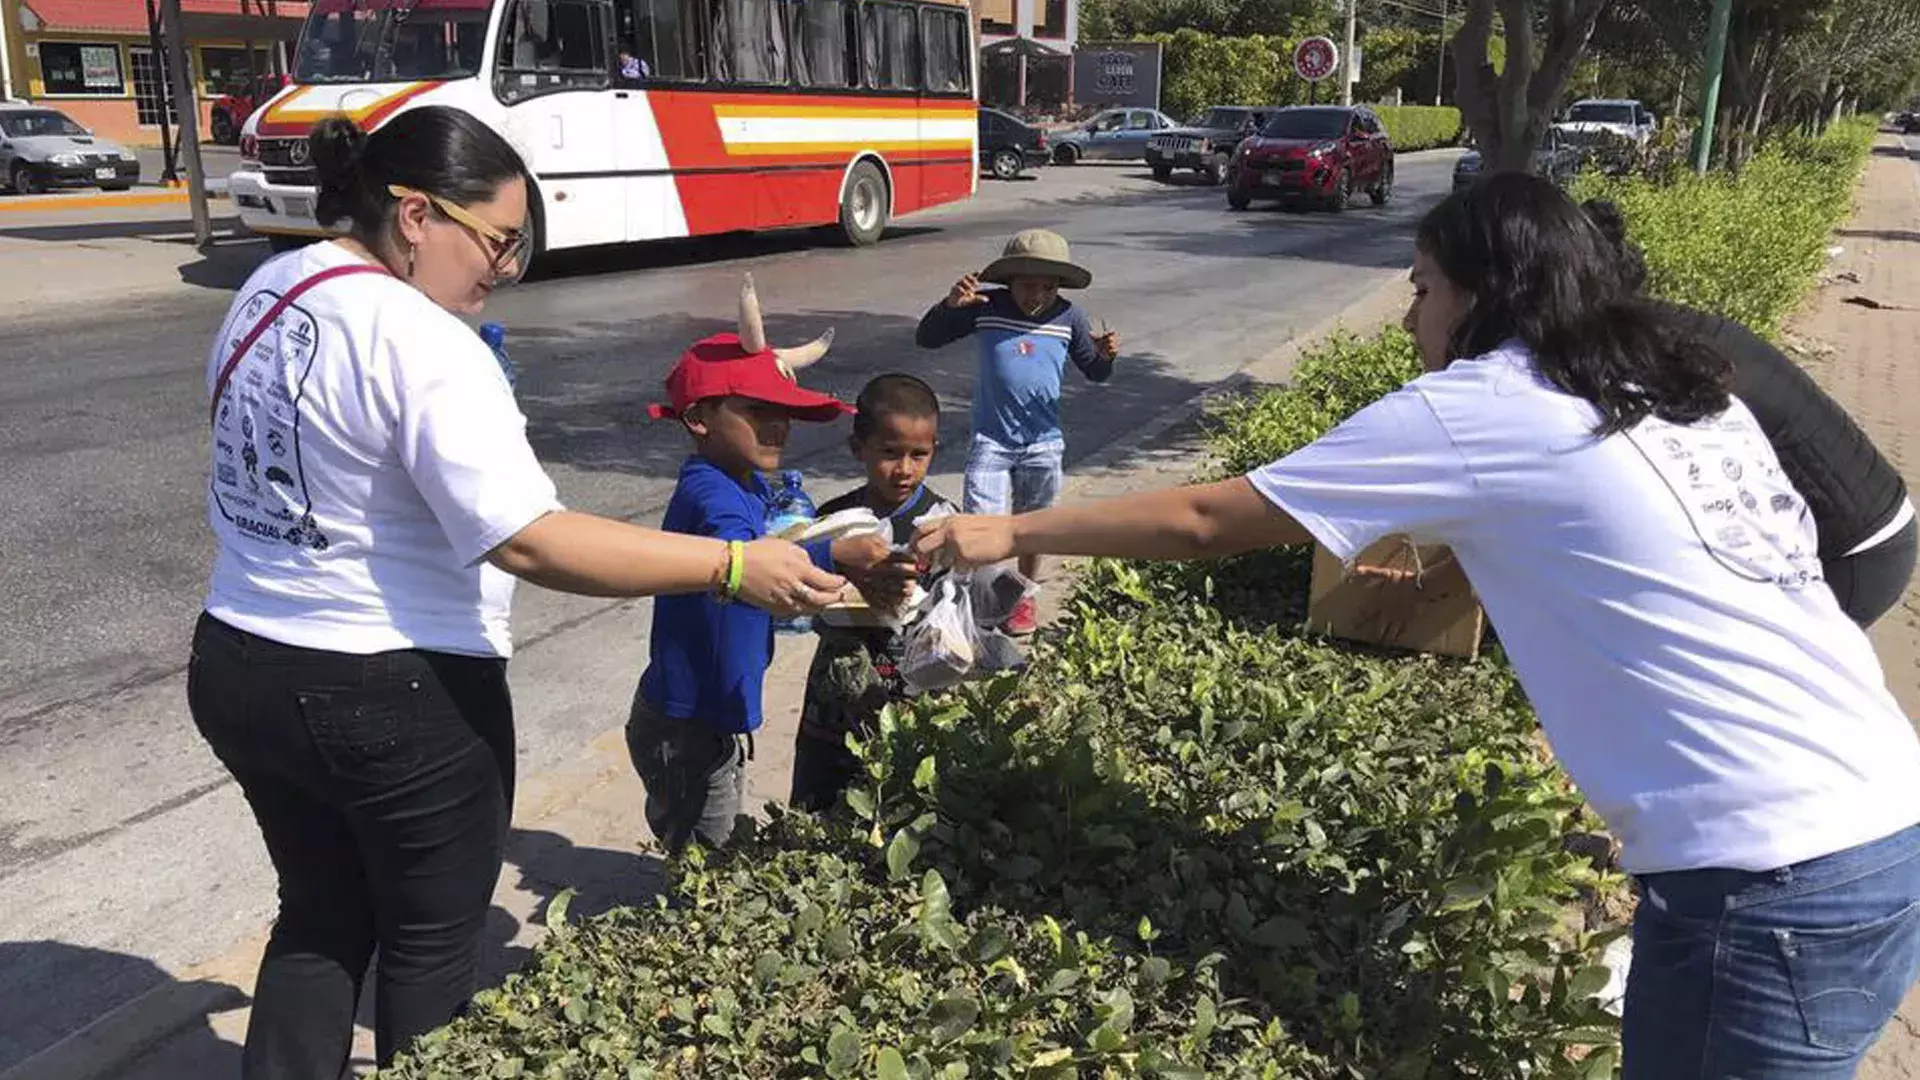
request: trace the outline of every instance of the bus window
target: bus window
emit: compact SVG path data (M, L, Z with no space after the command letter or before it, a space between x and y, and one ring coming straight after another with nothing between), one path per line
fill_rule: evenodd
M971 68L967 17L964 10L944 10L929 7L923 10L925 31L925 88L932 93L968 93L971 89Z
M714 0L712 7L714 14L713 38L715 55L721 69L716 75L726 81L764 85L787 84L790 80L785 4L777 0Z
M915 8L896 3L877 2L864 4L862 24L862 52L866 86L871 89L902 90L917 90L919 82L919 53L918 14Z
M802 0L793 7L795 79L802 86L830 88L847 88L855 85L855 59L851 46L853 39L849 32L854 20L854 5L848 0Z
M502 95L508 100L557 89L601 88L609 84L613 61L602 16L606 5L589 0L513 0L506 25L499 82Z
M645 65L643 74L646 78L680 81L697 81L705 78L704 54L700 46L700 12L698 0L623 0L619 12L621 39Z
M385 3L354 3L349 0L316 0L310 10L295 65L295 79L305 83L339 83L462 78L477 74L489 11L486 0L452 0L423 8Z

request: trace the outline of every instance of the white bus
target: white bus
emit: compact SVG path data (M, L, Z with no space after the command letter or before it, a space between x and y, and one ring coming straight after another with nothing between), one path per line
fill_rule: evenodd
M464 108L504 133L524 153L533 176L534 255L550 250L761 229L835 225L857 246L877 241L891 218L971 196L976 187L976 52L969 8L946 0L313 0L290 84L246 121L241 141L243 163L229 184L242 221L283 249L331 231L313 215L315 190L306 137L317 120L344 113L370 131L405 108L433 104Z

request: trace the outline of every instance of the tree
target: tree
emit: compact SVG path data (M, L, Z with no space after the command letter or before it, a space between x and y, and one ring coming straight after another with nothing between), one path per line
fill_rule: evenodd
M1481 151L1484 168L1493 171L1526 171L1531 168L1533 149L1542 139L1607 0L1466 0L1464 21L1453 41L1458 106ZM1496 6L1506 34L1505 70L1496 72L1487 48L1494 32Z

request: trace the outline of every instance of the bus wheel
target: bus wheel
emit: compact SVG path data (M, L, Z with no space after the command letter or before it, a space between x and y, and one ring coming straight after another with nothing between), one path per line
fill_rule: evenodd
M870 161L861 161L851 171L843 196L840 212L840 226L847 242L856 247L872 246L880 239L887 225L889 213L887 184L879 168Z

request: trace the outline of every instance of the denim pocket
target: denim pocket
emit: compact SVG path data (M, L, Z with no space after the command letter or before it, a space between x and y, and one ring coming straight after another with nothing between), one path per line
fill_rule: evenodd
M1846 1053L1857 1053L1868 1048L1897 1009L1915 976L1916 960L1920 958L1920 900L1885 918L1837 929L1775 931L1810 1045Z
M312 688L294 691L295 702L318 753L335 774L366 779L397 779L415 770L422 760L422 733L418 730L424 711L423 702L427 692L420 678L410 678L379 685L349 688Z

